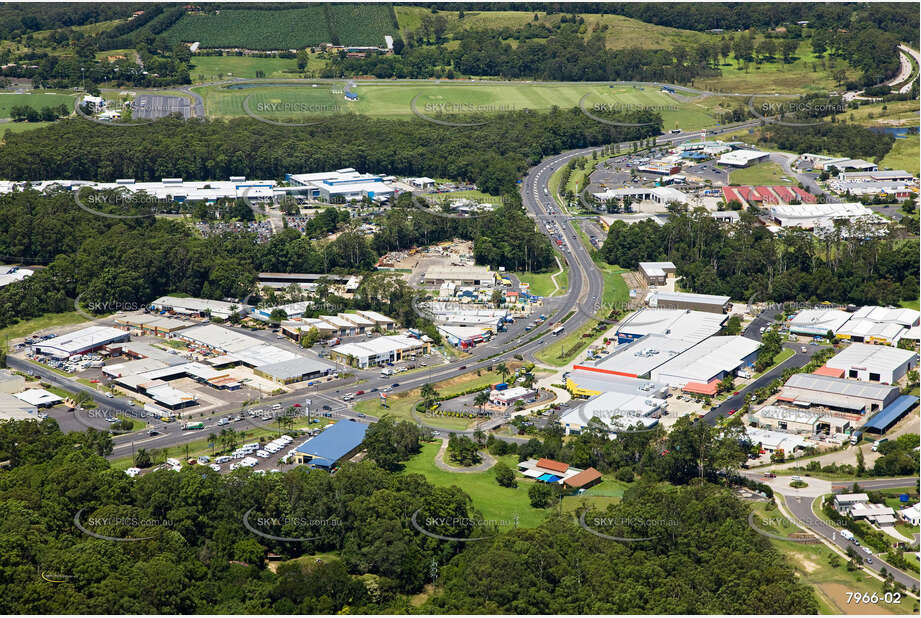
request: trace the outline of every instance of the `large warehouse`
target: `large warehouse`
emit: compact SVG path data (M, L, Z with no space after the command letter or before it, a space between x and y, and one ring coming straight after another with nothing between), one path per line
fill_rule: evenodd
M790 333L825 337L829 331L835 333L851 318L851 314L841 310L833 309L806 309L797 313L789 322Z
M885 384L894 384L910 370L918 364L918 355L911 351L885 346L860 343L852 343L826 362L827 367L844 371L846 377L863 381L878 382Z
M837 338L856 342L879 343L890 345L896 345L900 339L906 335L909 329L919 325L919 312L913 309L872 306L864 306L853 313L851 318L835 333Z
M253 308L248 305L217 300L194 298L183 298L164 296L153 301L150 306L153 310L170 312L182 315L212 316L221 319L226 319L234 312L242 316L248 314Z
M624 345L617 346L611 354L591 364L574 365L572 369L602 374L635 378L648 378L653 370L674 358L692 346L693 343L656 334L652 334L638 339Z
M592 397L609 392L628 394L645 397L664 398L667 391L667 385L645 380L583 370L574 370L564 374L565 385L573 397L586 398Z
M328 427L318 435L308 440L296 448L294 459L296 463L327 470L334 468L339 461L354 454L360 448L369 426L358 422L342 420Z
M343 344L330 349L330 356L346 364L353 364L360 368L400 361L412 354L424 354L430 352L430 343L421 340L401 335L385 336L360 342Z
M726 313L730 304L730 297L714 295L676 292L656 291L648 293L646 300L647 305L652 308L665 309L693 310L719 314Z
M726 319L726 315L683 309L656 309L646 308L641 309L624 319L616 331L618 343L626 343L647 335L660 335L694 344L718 333Z
M778 402L791 404L804 408L815 406L856 415L860 415L881 410L894 401L899 395L899 387L844 379L814 374L801 374L793 374L783 387L777 398Z
M57 358L68 358L74 355L94 351L112 343L129 341L129 334L121 329L103 326L92 326L36 343L32 346L33 350L39 353Z
M681 387L696 393L715 395L719 381L725 376L734 374L737 370L754 365L761 343L745 337L737 336L716 336L701 342L650 372L652 380L668 384L673 387Z
M667 408L667 400L643 396L612 392L608 392L591 399L562 416L560 421L567 435L580 433L593 418L597 418L607 425L611 432L634 427L638 424L647 429L656 426L658 419Z

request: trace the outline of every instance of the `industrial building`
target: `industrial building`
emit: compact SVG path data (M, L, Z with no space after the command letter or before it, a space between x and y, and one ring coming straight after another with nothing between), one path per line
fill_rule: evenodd
M648 285L665 285L668 278L674 278L677 268L672 262L639 262L639 271L646 281Z
M445 268L434 269L426 272L423 277L423 284L431 286L440 286L446 282L452 282L456 284L463 285L485 286L492 285L495 281L495 274L488 267L482 266L467 266L463 267Z
M847 418L830 414L824 414L808 409L803 409L781 406L766 406L758 410L750 412L747 419L749 423L755 423L758 428L798 434L814 435L821 434L848 434L852 428L851 421Z
M804 449L808 446L812 446L815 444L803 437L788 433L750 427L746 427L745 431L751 444L759 446L765 452L771 454L777 451L781 451L786 455L793 454Z
M15 394L13 396L25 403L36 408L48 408L64 401L63 398L42 388L31 388Z
M253 369L254 374L281 384L288 384L322 378L333 372L334 367L324 362L305 357L297 357L284 361L258 366Z
M182 315L205 317L214 317L220 319L225 319L235 312L242 317L250 313L253 307L240 303L236 303L217 300L194 298L183 298L164 296L153 301L150 305L151 310L167 312Z
M129 334L121 329L103 326L91 326L76 331L32 344L32 349L37 353L60 359L97 350L109 344L129 340Z
M851 182L912 182L916 180L912 174L904 170L889 170L881 171L878 170L874 171L865 171L843 172L838 175L839 180Z
M886 220L861 203L848 203L800 204L796 205L790 204L771 205L769 209L770 217L774 223L782 227L797 227L809 230L825 229L833 227L835 221L854 221L859 220L868 224L879 225L885 224Z
M341 362L361 368L389 363L398 362L413 354L425 354L430 352L430 343L422 340L400 335L384 336L362 342L342 344L331 349L330 355Z
M665 336L695 344L719 332L727 318L726 315L685 309L659 309L645 308L637 311L623 320L616 331L617 343L626 343L650 334Z
M601 359L592 363L574 365L573 369L601 374L634 378L643 378L648 379L652 371L691 347L694 343L657 334L650 334L616 347L612 353Z
M0 422L13 421L39 421L37 410L35 406L25 402L12 394L5 392L0 392Z
M200 181L185 181L181 178L163 178L158 182L137 182L133 179L119 179L112 183L83 183L83 186L88 186L96 190L120 190L132 195L143 195L161 202L173 201L181 203L188 202L202 202L214 203L220 200L233 200L244 198L254 201L272 201L275 196L276 180L248 180L243 176L234 176L225 181L216 180Z
M14 373L8 369L0 369L0 393L11 394L23 391L27 383L24 376Z
M900 389L896 386L856 381L815 374L805 374L799 373L791 376L781 390L777 398L778 402L792 404L802 408L819 407L850 414L857 416L881 410L898 398Z
M894 384L918 364L918 356L915 352L886 346L860 343L852 343L827 361L826 366L830 368L844 371L847 378L886 384Z
M369 425L349 420L343 420L329 426L319 434L311 438L295 449L294 458L295 463L304 464L321 469L332 470L342 460L352 456L359 451Z
M521 386L514 386L516 387L507 388L503 390L492 390L489 395L489 401L494 405L502 407L508 407L513 406L519 401L526 404L535 401L538 391Z
M788 321L790 333L813 336L825 337L830 330L834 334L851 318L851 314L841 310L833 309L806 309L799 312Z
M564 374L565 386L574 398L588 398L610 392L635 395L640 397L664 399L668 389L667 385L651 381L583 370L575 369Z
M303 174L286 174L285 179L291 185L306 188L308 197L312 199L332 203L340 200L345 202L360 201L365 198L379 202L386 201L395 195L395 189L387 183L384 176L357 172L354 168L344 168L333 172L327 172Z
M911 395L901 395L866 422L862 428L866 432L883 434L902 418L911 410L918 405L919 398Z
M24 280L34 274L34 270L17 266L10 266L0 265L0 288L13 283Z
M889 345L896 345L901 338L908 334L909 329L918 326L921 313L913 309L875 306L865 306L858 309L844 325L836 331L836 338L857 342L878 343Z
M607 392L593 398L574 408L561 417L559 422L564 428L566 435L580 434L593 418L597 418L606 425L611 433L641 425L645 430L654 427L658 424L658 418L667 411L667 403L665 399L625 393Z
M718 384L725 376L735 374L739 369L752 366L756 359L761 343L755 340L740 336L715 336L704 340L654 369L651 373L652 380L668 384L673 387L680 387L689 392L710 395L716 395Z
M746 167L750 165L765 161L769 158L769 153L758 151L741 149L728 152L721 155L718 161L719 164L734 167Z
M634 202L638 202L649 201L658 204L667 204L673 202L681 204L686 204L690 203L690 197L686 194L673 188L665 187L654 187L650 188L642 187L624 187L626 188L611 189L601 192L592 194L596 199L603 203L612 200L622 202L625 198L629 198Z
M677 292L653 291L646 296L646 303L650 308L665 309L677 309L682 310L687 309L722 314L727 312L731 302L730 297L714 295Z
M153 315L142 313L136 313L115 318L116 323L130 329L141 331L143 335L165 336L184 328L195 325L195 322L188 322L159 315Z

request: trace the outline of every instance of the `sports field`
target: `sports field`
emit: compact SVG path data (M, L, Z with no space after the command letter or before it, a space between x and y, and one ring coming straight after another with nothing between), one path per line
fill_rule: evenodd
M191 62L190 75L194 81L214 81L231 77L246 78L257 78L257 71L261 71L266 78L289 78L298 76L297 61L293 58L268 58L245 56L193 56Z
M652 110L661 113L665 126L691 130L711 125L715 120L697 104L677 102L668 95L650 87L588 85L569 83L483 83L477 84L449 82L427 84L405 83L358 83L352 89L359 97L358 101L346 102L340 85L328 82L292 85L271 84L249 88L206 87L199 90L205 101L206 114L212 117L229 117L243 115L243 101L248 98L248 107L271 119L289 119L306 121L320 113L342 113L351 112L380 117L408 117L412 115L460 122L505 112L524 110L547 110L554 106L566 108L581 106L592 114L595 109L632 110Z
M10 117L12 108L18 106L27 105L38 111L45 107L55 107L62 104L66 106L69 110L73 108L75 98L71 95L61 94L28 94L0 93L0 117Z

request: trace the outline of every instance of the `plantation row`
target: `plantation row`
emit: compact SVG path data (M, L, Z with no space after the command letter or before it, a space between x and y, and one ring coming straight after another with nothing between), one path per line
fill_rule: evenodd
M273 10L227 10L201 15L185 15L163 34L171 44L198 41L202 48L237 47L258 50L293 49L326 43L340 44L350 46L383 46L385 35L397 36L398 30L394 24L392 8L384 4L364 5L324 5L314 4L295 9Z

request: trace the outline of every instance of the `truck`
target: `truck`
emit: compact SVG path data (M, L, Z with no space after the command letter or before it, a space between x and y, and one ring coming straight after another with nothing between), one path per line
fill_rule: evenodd
M190 422L183 425L183 430L199 430L204 429L204 422Z
M563 325L559 325L554 328L551 332L552 335L557 336L561 334L564 330L564 326Z
M862 431L858 430L851 434L850 441L852 445L855 445L859 443L862 437Z

